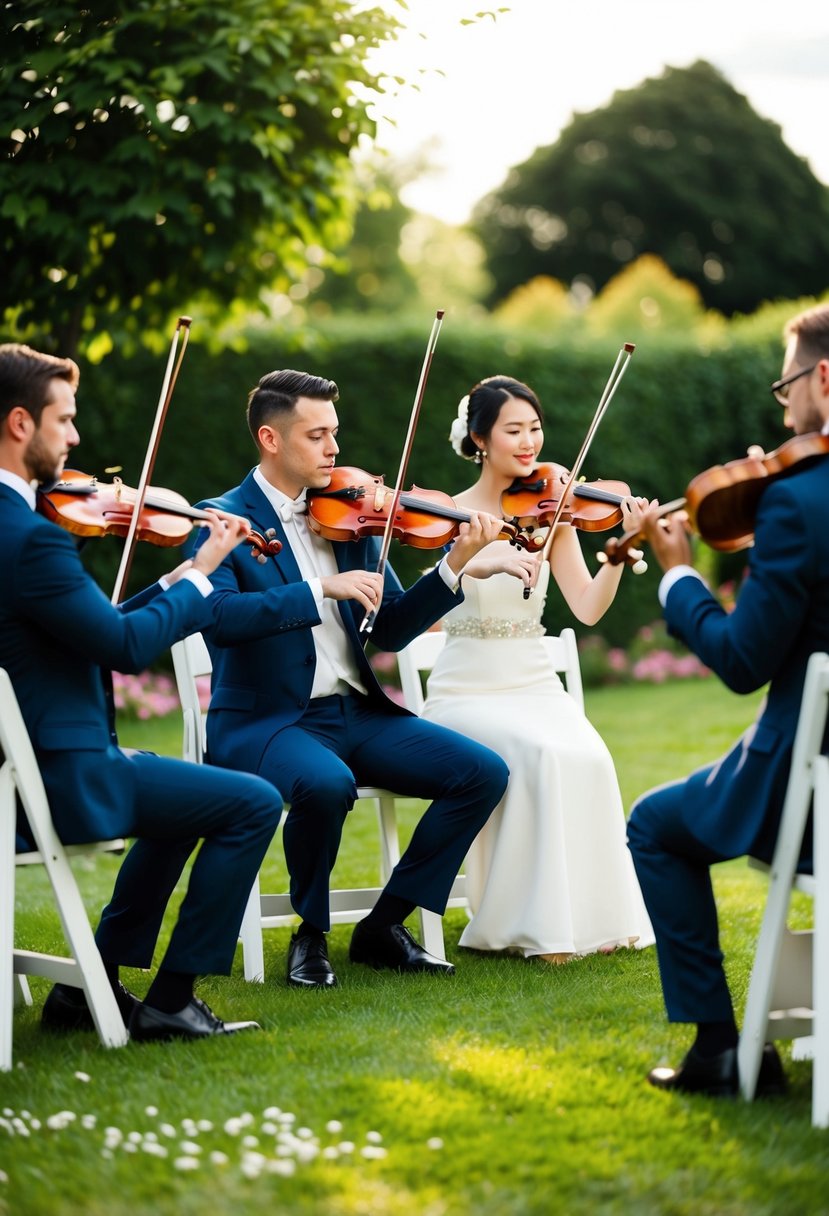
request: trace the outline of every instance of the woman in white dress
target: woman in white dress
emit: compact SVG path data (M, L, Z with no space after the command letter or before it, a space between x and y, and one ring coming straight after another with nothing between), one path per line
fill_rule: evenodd
M602 739L566 691L543 651L541 615L551 572L573 614L587 626L597 623L612 602L624 567L605 564L594 577L589 574L574 527L558 526L548 563L503 541L493 542L467 566L463 578L465 601L443 619L446 643L429 678L424 716L488 745L507 760L511 774L507 792L473 845L466 862L467 889L472 915L459 944L481 951L510 951L556 963L597 951L609 952L619 946L652 944L653 936L625 841L625 818L613 762ZM480 382L461 403L450 437L457 454L480 464L479 480L455 498L463 508L501 515L500 496L519 477L525 477L536 465L543 441L541 408L534 391L520 382L500 375ZM637 526L646 500L630 498L623 505L625 531ZM526 600L522 590L538 576L534 593Z

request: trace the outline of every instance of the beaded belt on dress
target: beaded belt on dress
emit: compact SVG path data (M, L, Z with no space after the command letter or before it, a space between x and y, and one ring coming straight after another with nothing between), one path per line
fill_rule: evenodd
M533 638L545 636L544 626L540 622L527 619L514 620L490 617L484 618L465 617L457 620L448 619L443 622L444 632L450 636L460 636L480 638Z

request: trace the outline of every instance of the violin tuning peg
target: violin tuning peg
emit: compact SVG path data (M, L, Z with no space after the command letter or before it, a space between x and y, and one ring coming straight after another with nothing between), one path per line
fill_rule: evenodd
M255 550L251 550L252 556L255 556L256 560L261 564L266 564L267 558L264 554Z
M639 558L631 567L633 574L637 575L645 573L648 568L647 562Z
M765 457L766 453L761 445L750 445L747 449L747 457L753 459L761 460Z
M606 564L608 561L608 555L603 551L599 551L596 555L596 559L599 564L602 565Z

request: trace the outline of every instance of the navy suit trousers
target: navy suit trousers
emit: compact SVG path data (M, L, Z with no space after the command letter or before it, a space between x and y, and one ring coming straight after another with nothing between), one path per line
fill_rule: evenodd
M149 969L167 904L189 857L202 838L162 967L187 974L229 974L249 892L280 819L282 800L271 784L256 776L138 752L128 758L134 769L136 840L120 868L111 901L104 910L95 937L104 960L113 964Z
M314 699L298 724L284 728L272 737L257 771L275 785L290 804L283 835L293 906L301 917L323 930L329 929L329 878L338 850L345 818L353 805L358 784L385 787L401 795L432 800L386 887L389 893L442 914L452 885L471 843L504 793L509 773L504 761L489 749L457 733L408 715L389 714L375 707L366 696L350 695Z
M696 839L685 824L681 812L686 781L679 781L653 790L636 802L628 822L628 842L646 906L654 928L664 997L670 1022L730 1021L734 1014L723 966L723 955L719 946L718 919L709 866L730 859Z

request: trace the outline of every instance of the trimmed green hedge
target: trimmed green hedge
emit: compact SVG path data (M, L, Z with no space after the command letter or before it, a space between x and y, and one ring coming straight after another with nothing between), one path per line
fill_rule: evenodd
M214 354L200 338L197 320L162 437L153 483L177 490L193 502L237 484L257 459L244 419L247 393L264 373L279 367L298 367L335 379L340 387L340 462L395 479L428 333L427 325L341 323L303 332L275 328L251 331L231 349ZM780 319L775 311L767 324L733 324L721 346L705 349L693 339L642 338L583 467L587 478L624 479L636 493L666 500L682 495L690 479L710 465L743 456L750 442L772 449L787 437L767 386L779 372L781 356ZM471 483L475 468L458 459L446 440L458 401L478 378L498 373L513 374L536 388L546 412L544 457L569 465L578 451L619 348L611 341L576 347L516 336L488 322L455 328L448 318L436 350L406 481L455 493ZM126 483L137 485L164 369L164 358L142 353L128 360L114 354L82 371L78 421L83 443L71 463L105 478L104 469L121 464ZM625 575L615 603L597 629L615 645L624 645L641 625L659 616L655 593L657 571L654 562L646 576ZM129 586L138 587L175 563L175 554L141 545ZM118 559L118 542L88 544L85 556L106 587L111 586ZM392 562L406 584L433 559L429 552L393 545ZM547 610L547 625L554 630L573 622L557 591L551 592ZM743 567L743 559L713 560L708 557L714 579L724 579ZM588 562L609 534L582 535Z

